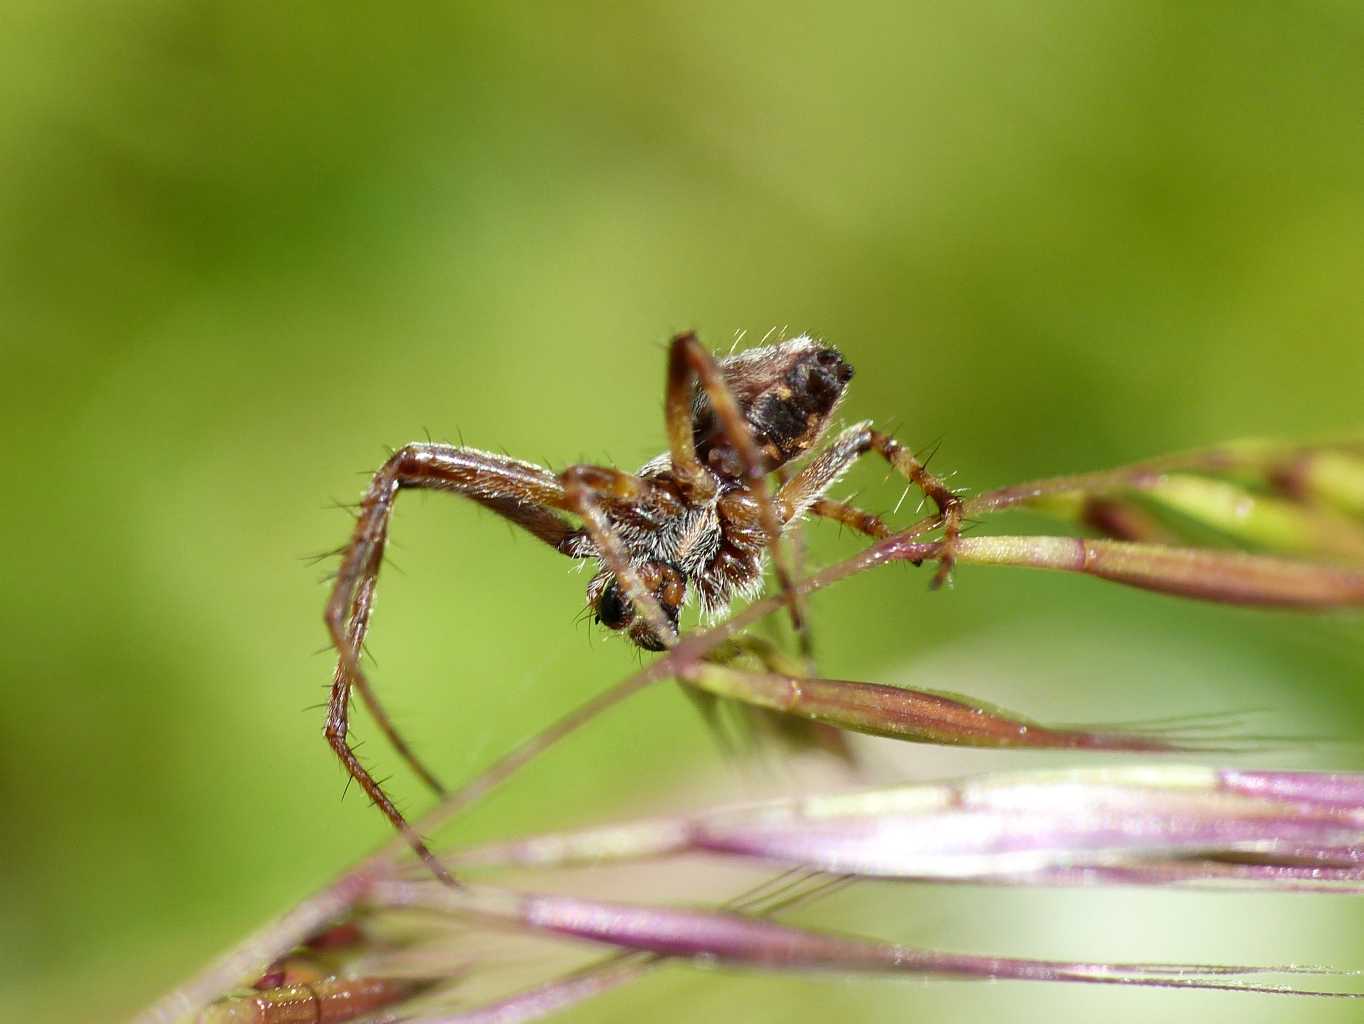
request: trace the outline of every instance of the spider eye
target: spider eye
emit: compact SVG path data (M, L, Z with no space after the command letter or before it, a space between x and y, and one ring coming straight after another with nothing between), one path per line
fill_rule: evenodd
M844 360L841 354L835 349L823 349L816 355L816 361L822 368L831 373L842 383L846 384L854 375L854 368Z
M614 579L606 587L598 600L595 612L597 622L613 630L619 630L628 625L634 617L634 607L621 591Z

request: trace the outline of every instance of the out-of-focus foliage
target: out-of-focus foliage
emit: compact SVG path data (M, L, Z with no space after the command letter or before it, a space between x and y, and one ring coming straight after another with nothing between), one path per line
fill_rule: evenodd
M692 326L718 347L786 325L836 342L858 368L847 416L894 419L907 443L944 442L933 466L973 489L1251 434L1302 438L1358 428L1364 391L1364 311L1360 299L1364 15L1356 4L735 4L417 5L359 13L323 3L9 3L0 16L0 326L7 392L0 791L5 813L0 909L0 1017L38 1022L119 1018L387 835L382 817L351 796L321 739L323 589L301 556L336 545L350 523L328 500L351 500L389 446L430 433L561 465L582 458L637 465L661 447L662 340ZM823 670L837 677L943 684L1051 719L1094 721L1271 705L1309 732L1364 731L1364 634L1356 617L1309 618L1194 605L1088 581L964 568L953 593L928 594L926 572L887 570L813 600ZM573 624L585 578L468 504L433 496L401 501L373 639L377 679L415 744L453 782L634 664L634 653ZM1356 902L1273 897L861 888L820 909L822 924L940 948L1067 958L1364 964ZM576 1019L867 1019L1236 1020L1347 1020L1350 1008L1225 996L699 976L676 969L580 1010ZM650 809L702 769L731 786L687 702L662 689L613 716L466 821L467 839L583 823L624 807ZM896 764L897 778L1047 761L1048 755L924 751ZM869 466L849 483L874 510L892 509L900 492ZM1281 755L1283 765L1359 767L1357 749ZM855 544L825 527L810 545L818 562ZM428 798L401 772L392 785L414 811ZM397 761L377 740L364 749L382 772Z

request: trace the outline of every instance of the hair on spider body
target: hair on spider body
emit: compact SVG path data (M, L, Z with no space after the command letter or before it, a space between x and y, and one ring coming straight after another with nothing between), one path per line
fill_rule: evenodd
M444 790L402 739L380 705L360 661L394 502L403 489L443 490L461 494L508 520L563 555L599 565L587 588L588 605L599 624L624 633L641 649L657 651L676 643L680 612L693 599L707 616L722 613L734 597L751 597L762 589L764 562L772 553L778 585L787 595L793 625L803 630L798 598L779 546L782 535L807 514L838 521L876 537L888 532L878 518L823 497L858 458L874 450L936 502L944 532L936 584L947 579L959 530L960 501L906 449L866 421L847 427L769 494L765 479L774 471L811 453L825 433L854 373L839 351L804 335L716 359L692 333L683 333L670 343L664 403L668 450L633 474L607 466L574 465L558 473L502 454L432 442L408 444L394 453L376 473L363 499L328 602L324 619L339 656L329 701L325 737L351 775L441 880L455 884L358 758L348 737L351 690L356 690L397 752L438 794Z
M675 470L672 452L663 453L642 467L637 476L650 484L651 501L606 512L607 519L675 633L680 612L694 591L707 618L724 613L733 597L752 597L760 590L769 538L763 528L760 505L749 486L740 440L718 415L708 390L697 381L689 410L697 478ZM808 452L822 437L854 373L838 351L803 336L727 356L714 364L758 455L758 474L765 475ZM598 621L612 630L628 629L631 640L646 650L662 650L668 645L647 622L637 620L610 566L603 563L587 591Z
M805 454L821 438L855 371L836 349L822 346L806 335L734 354L718 361L718 367L763 457L762 471L768 473ZM733 443L718 424L708 394L698 386L693 409L694 437L698 456L725 479L738 479L742 471Z

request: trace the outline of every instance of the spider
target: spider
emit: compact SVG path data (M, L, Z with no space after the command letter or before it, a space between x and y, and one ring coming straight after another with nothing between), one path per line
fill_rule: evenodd
M674 337L669 345L664 418L670 448L633 474L609 467L576 464L558 473L528 462L463 446L416 442L400 448L379 468L364 496L325 610L326 625L339 655L328 704L324 736L349 773L442 882L456 884L353 751L348 739L350 694L355 689L398 754L438 796L445 789L408 746L378 702L360 662L392 509L400 490L414 488L449 491L465 496L517 525L565 557L596 561L598 568L587 587L587 602L597 621L647 651L662 651L677 642L679 613L694 598L706 615L721 615L734 597L751 597L761 590L768 554L804 648L809 644L780 539L807 514L836 521L875 538L890 533L880 518L824 495L861 455L875 451L934 501L943 531L935 587L949 579L961 523L960 499L903 446L867 421L850 426L770 493L765 478L810 453L823 437L855 371L838 350L804 335L717 359L689 332Z

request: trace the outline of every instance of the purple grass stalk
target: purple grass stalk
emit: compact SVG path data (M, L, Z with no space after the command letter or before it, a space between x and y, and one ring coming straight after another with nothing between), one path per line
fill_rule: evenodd
M1364 806L1364 773L1324 773L1293 771L1248 771L1227 769L1218 773L1220 787L1225 791L1274 799L1338 808L1351 814L1358 814Z
M1165 808L1125 813L1102 807L1077 807L1048 817L1037 813L984 810L948 811L924 815L882 816L875 819L717 824L692 835L694 848L863 877L954 878L1038 870L1046 867L1207 854L1212 851L1270 849L1282 843L1301 848L1357 842L1359 837L1331 819L1287 817L1267 820L1257 815L1208 813L1191 801L1171 801Z
M866 734L932 744L992 748L1075 749L1140 752L1187 752L1213 749L1204 745L1181 742L1152 733L1131 733L1046 727L1019 715L957 696L871 683L797 677L773 673L748 672L701 662L683 670L683 680L712 694Z
M1034 872L978 876L962 880L970 883L1036 887L1041 886L1074 887L1092 886L1167 887L1221 891L1229 889L1345 895L1364 895L1364 869L1308 867L1267 864L1244 864L1197 858L1140 865L1113 866L1099 865L1048 868Z
M1350 439L1321 445L1306 445L1267 441L1242 441L1147 460L1107 470L1046 478L1012 485L983 493L965 502L963 511L968 518L1032 503L1041 498L1067 494L1100 495L1142 490L1158 485L1167 474L1178 472L1221 474L1247 473L1258 479L1271 480L1307 460L1320 456L1344 457L1354 470L1348 474L1351 485L1360 471L1359 459L1364 458L1364 440Z
M1087 574L1136 587L1189 598L1225 603L1301 609L1325 609L1364 605L1364 572L1267 556L1108 540L1040 536L969 537L959 541L956 558L962 564L1007 565Z
M624 951L581 970L475 1009L454 1014L414 1019L406 1024L513 1024L536 1019L590 998L637 978L667 962L668 957ZM724 909L768 913L790 908L827 894L838 886L838 882L827 882L811 887L797 887L793 890L780 884L765 883L731 901Z
M520 1024L545 1017L595 997L638 978L664 961L660 957L634 954L623 954L580 972L556 979L474 1009L445 1014L403 1018L403 1024Z
M1332 973L1305 966L1261 967L1222 965L1123 964L964 955L921 949L859 937L816 931L726 911L686 909L467 887L456 891L432 882L390 882L378 884L371 897L380 905L475 916L551 934L664 957L767 970L931 976L964 980L1006 980L1060 982L1364 998L1364 993L1307 991L1290 987L1210 980L1234 975Z
M370 1011L383 1010L420 991L423 986L410 980L381 978L341 979L332 978L295 984L258 992L226 1004L205 1008L195 1024L256 1024L260 1022L287 1024L307 1022L311 1024L340 1024L363 1017L373 1021Z
M672 818L655 818L490 845L451 856L451 866L554 866L661 857L702 852L864 877L951 881L969 879L1029 883L1053 871L1052 885L1072 870L1112 868L1151 871L1151 885L1173 880L1159 873L1169 867L1193 877L1211 857L1262 871L1265 881L1289 880L1293 873L1278 868L1303 867L1300 881L1315 868L1317 881L1356 882L1364 872L1364 793L1364 775L1223 772L1197 767L1165 766L1034 773L762 802ZM1244 871L1239 878L1254 883L1255 872ZM1239 873L1208 869L1229 877Z

